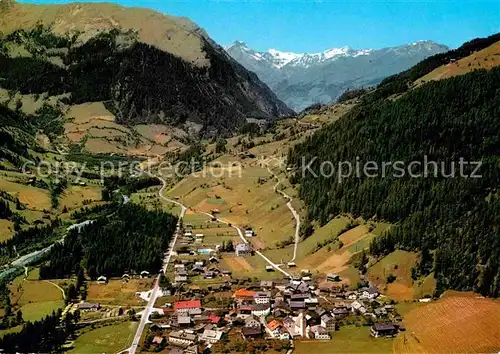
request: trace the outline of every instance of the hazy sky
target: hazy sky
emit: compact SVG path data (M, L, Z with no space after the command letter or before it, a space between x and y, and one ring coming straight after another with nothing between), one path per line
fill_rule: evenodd
M112 1L127 6L147 7L169 14L188 17L206 30L212 38L222 45L230 44L235 40L245 41L251 47L258 50L273 48L285 51L304 52L316 52L335 47L349 46L357 49L386 47L425 39L429 39L453 47L473 38L486 36L500 31L500 0L480 1L395 1L391 0L375 1L287 0L147 0L118 0ZM72 1L56 0L28 0L33 3L66 3Z

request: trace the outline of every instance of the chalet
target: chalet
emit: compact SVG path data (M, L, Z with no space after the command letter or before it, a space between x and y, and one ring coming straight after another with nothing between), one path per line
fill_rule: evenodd
M336 327L336 322L334 318L326 314L321 317L321 326L325 328L329 331L335 331Z
M265 267L266 271L269 272L274 272L275 270L273 266L268 265L268 266Z
M315 311L316 316L320 317L326 314L327 314L327 312L324 308L320 307L318 307Z
M245 255L251 254L252 250L252 248L250 244L244 243L238 243L235 248L235 252L236 256Z
M261 324L259 320L255 317L254 316L250 316L245 319L245 327L256 327L260 328Z
M254 237L255 235L254 231L251 229L246 229L245 232L245 237Z
M361 297L367 299L374 299L378 297L379 295L379 291L377 287L373 286L372 286L364 290L363 291Z
M219 259L217 257L213 256L211 256L208 260L209 262L213 264L218 263L219 263Z
M269 333L274 337L279 337L283 329L284 328L282 323L281 322L276 320L271 320L266 326Z
M294 262L288 262L287 265L289 268L294 268L296 267L296 263Z
M327 281L333 282L337 282L341 280L339 275L333 273L329 273L328 275L327 273Z
M200 274L205 272L204 268L202 267L196 266L192 268L191 271L197 273L199 273Z
M208 317L208 318L210 322L211 323L215 325L218 325L220 323L221 319L222 318L214 314L210 314Z
M383 307L379 308L378 308L373 311L374 315L378 318L388 317L387 316L388 314L386 309Z
M205 342L206 343L214 344L218 342L222 337L224 333L222 331L205 329L203 333L200 337L200 340Z
M168 341L174 345L187 346L194 344L197 336L194 334L187 333L184 331L172 331L174 332L170 332L169 336Z
M319 340L327 340L331 339L327 329L322 326L316 325L309 328L309 338L313 338Z
M106 284L108 281L106 276L99 276L97 279L97 284Z
M296 317L287 317L283 320L283 324L286 329L292 338L295 337L300 337L305 338L307 334L306 327L306 320L305 316L302 312Z
M332 315L337 319L342 319L348 316L349 315L349 311L347 307L343 306L341 307L337 307L332 310Z
M233 273L229 270L222 270L221 273L225 276L229 276Z
M377 338L380 337L393 337L397 335L398 331L398 326L394 324L390 323L376 323L371 327L371 331L370 332L372 336Z
M101 307L99 303L92 303L86 302L82 302L77 304L77 308L82 311L98 311L100 308Z
M177 317L177 325L178 327L187 328L191 326L192 325L192 321L191 317L187 314L182 314L178 316Z
M195 234L195 238L198 239L203 239L204 238L204 234L200 234L202 233L198 234Z
M174 308L176 312L181 313L190 313L191 311L192 310L197 309L201 309L201 301L199 300L188 300L186 301L178 301L174 303Z
M196 345L190 345L192 346L188 346L184 351L183 354L196 354L200 353L198 351L198 346Z
M178 283L182 282L186 282L188 281L188 277L184 275L185 276L176 276L174 279L175 282Z
M290 304L290 309L293 311L301 310L306 308L306 304L302 301L290 301L289 306Z
M251 311L252 315L259 317L267 317L270 313L271 309L269 304L254 304L256 305L252 305L252 309Z
M261 326L257 327L243 327L241 331L241 332L243 336L246 340L252 339L259 338L262 336L262 331L260 327Z
M200 261L196 261L194 264L194 266L199 267L203 267L205 262L202 260Z
M243 289L238 289L233 295L233 299L234 297L236 301L240 303L244 301L253 301L253 300L255 296L255 292L251 290Z
M204 274L204 278L207 279L212 279L216 277L215 273L213 272L205 272Z
M140 272L140 277L143 278L149 278L150 274L148 271L144 270Z
M260 292L255 292L254 299L255 303L260 304L266 304L270 303L271 297L271 293L268 291L258 291Z
M310 298L310 294L306 293L297 293L295 294L291 294L290 297L290 301L306 301L304 300Z

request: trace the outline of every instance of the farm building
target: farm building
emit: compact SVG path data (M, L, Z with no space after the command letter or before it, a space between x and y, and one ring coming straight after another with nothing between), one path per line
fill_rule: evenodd
M254 231L250 228L251 229L246 229L245 232L245 237L254 237L255 235Z
M376 323L371 327L371 331L370 332L372 336L377 338L380 337L393 337L397 335L398 331L398 326L394 324L390 323Z
M294 262L288 262L287 265L289 268L293 268L296 267L296 263Z
M190 300L186 301L178 301L174 303L174 308L176 312L181 312L186 313L193 309L200 309L201 307L201 301L199 300Z
M336 274L332 273L328 274L327 275L327 281L336 282L340 281L340 276Z
M235 252L236 256L245 255L247 255L251 253L252 252L252 248L250 244L244 243L238 243L235 248Z
M103 276L99 276L97 279L97 283L100 284L106 284L107 282L107 277Z

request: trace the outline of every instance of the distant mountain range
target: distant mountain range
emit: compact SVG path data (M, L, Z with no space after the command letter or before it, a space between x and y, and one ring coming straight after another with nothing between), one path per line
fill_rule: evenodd
M399 46L380 49L368 49L358 50L347 47L329 49L321 53L300 53L284 52L273 49L263 52L256 51L248 47L244 42L236 41L232 45L225 47L226 51L236 60L246 68L256 73L276 94L282 101L295 110L299 111L314 103L328 103L333 101L347 89L356 88L378 84L384 78L407 69L429 56L450 50L447 46L431 41L420 41Z

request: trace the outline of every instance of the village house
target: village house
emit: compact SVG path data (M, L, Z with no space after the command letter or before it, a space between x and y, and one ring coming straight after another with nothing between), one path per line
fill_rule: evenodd
M325 328L329 331L335 331L336 327L336 323L335 319L327 314L326 314L321 317L321 326Z
M98 311L100 308L101 307L99 303L94 303L84 302L80 302L82 303L78 303L77 306L78 310L85 311Z
M363 290L362 295L361 293L361 298L368 299L374 299L378 297L379 295L379 291L377 287L373 286L372 286L367 289Z
M336 307L332 310L332 314L335 318L336 319L342 319L348 316L349 315L349 311L347 307L343 306L339 306L341 307Z
M267 317L270 313L271 309L269 304L254 304L253 306L252 304L252 309L251 311L252 315L259 317Z
M267 330L273 338L274 337L279 337L281 333L284 328L282 323L281 322L276 320L271 320L266 326Z
M97 279L97 284L107 284L108 281L106 276L99 276Z
M201 301L199 300L189 300L187 301L178 301L174 303L174 310L179 313L192 313L194 309L195 310L200 310L201 308Z
M317 325L310 327L308 333L309 338L313 338L319 340L327 340L331 339L327 329L322 326Z
M329 273L328 275L327 273L327 281L334 282L339 282L341 280L339 275L333 273Z
M262 331L260 327L243 327L241 331L242 334L245 340L260 338L262 335Z
M266 304L270 303L271 293L267 291L260 291L255 293L254 298L255 303L260 304Z
M257 318L253 316L250 316L245 319L245 327L256 327L260 328L261 327L261 323L260 322Z
M370 332L372 336L377 338L380 337L392 337L396 336L398 332L398 328L399 327L394 324L390 323L376 323L371 327L371 331Z
M243 289L238 289L238 290L234 292L233 297L237 303L252 303L255 296L255 292L251 290Z
M168 340L169 342L175 345L185 346L189 346L195 343L197 337L195 334L185 333L187 332L180 330L182 331L176 331L170 332Z
M224 333L221 331L215 330L211 330L205 329L203 333L200 338L200 340L205 342L207 343L214 344L219 341L222 337Z
M246 229L245 232L245 237L253 237L255 235L253 230L251 229Z
M353 313L357 313L358 312L362 314L366 313L367 310L361 302L357 300L354 300L351 305L352 311Z
M238 256L242 256L251 254L252 250L252 248L250 244L244 243L240 243L236 245L235 250L235 255Z
M182 275L182 276L179 275L174 277L174 282L179 283L183 282L187 282L188 278L186 275Z

